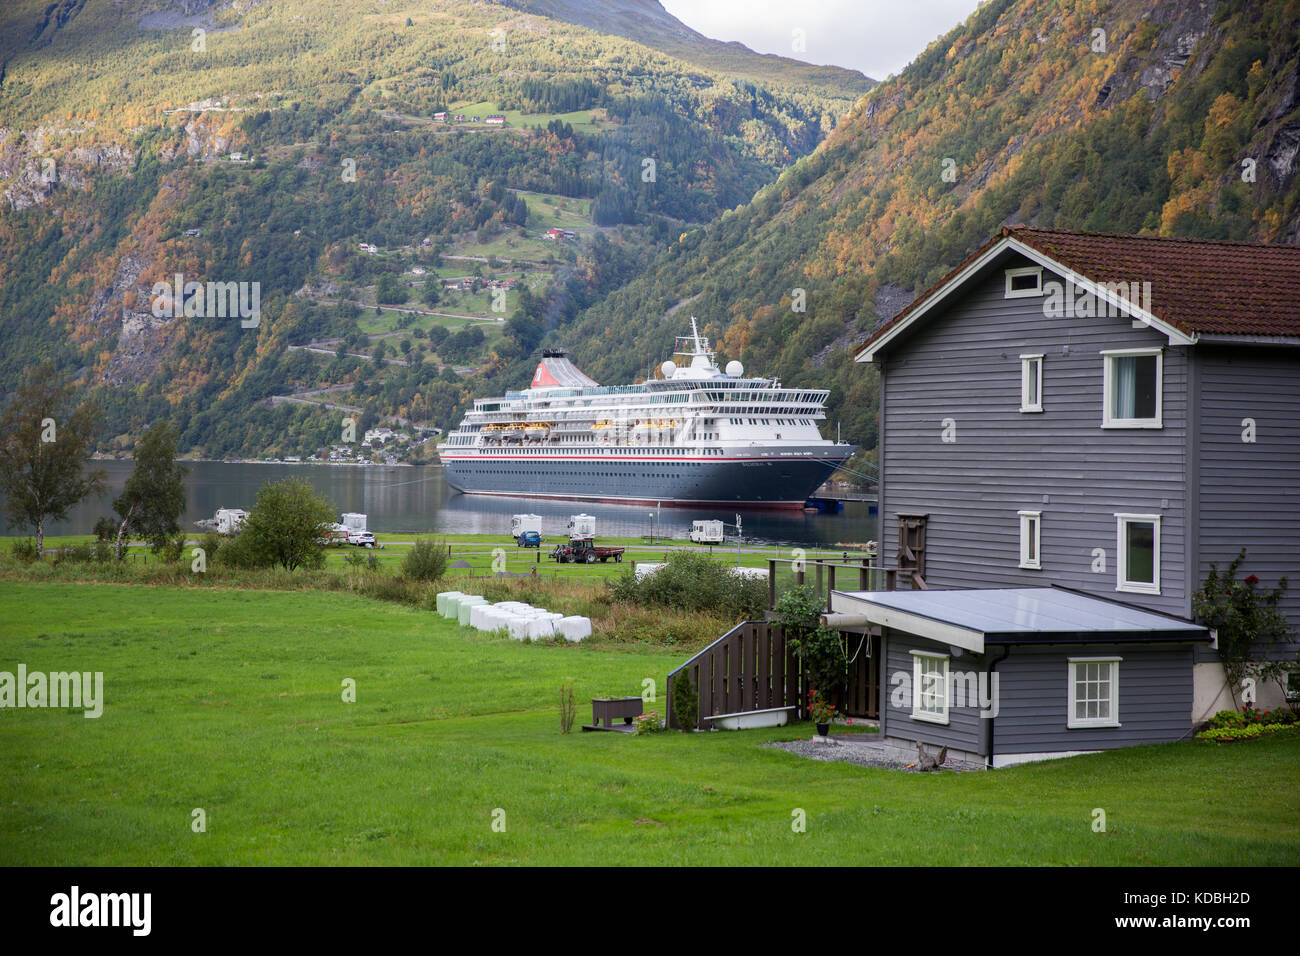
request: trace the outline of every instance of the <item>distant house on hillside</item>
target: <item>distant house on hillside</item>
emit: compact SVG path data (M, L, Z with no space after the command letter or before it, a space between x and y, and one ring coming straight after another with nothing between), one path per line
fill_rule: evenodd
M506 121L505 116L501 114L493 114L486 117L486 124L491 125L504 126Z
M447 119L448 114L444 111L434 113L434 121L445 122Z
M921 591L834 592L831 608L878 643L882 740L914 755L916 742L947 746L961 759L999 766L1038 758L1182 738L1216 710L1234 706L1210 632L1192 622L1192 598L1215 562L1222 569L1245 547L1244 569L1266 590L1300 566L1300 247L1067 232L1009 227L871 335L856 356L880 370L879 537L885 562ZM954 680L991 682L1000 693L991 719L970 696L954 697ZM1300 589L1291 588L1282 605L1293 627L1300 630ZM1277 689L1260 686L1259 706L1276 706ZM890 694L899 674L911 693ZM1272 650L1294 659L1294 647Z
M575 231L553 227L549 229L543 238L547 240L573 240L578 237Z

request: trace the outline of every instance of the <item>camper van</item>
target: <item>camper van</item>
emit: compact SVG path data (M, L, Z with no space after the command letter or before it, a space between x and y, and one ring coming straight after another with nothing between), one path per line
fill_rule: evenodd
M569 540L590 539L595 538L595 517L587 514L572 515L567 526Z
M238 531L248 516L248 512L242 509L219 508L215 514L214 523L217 532L221 534L232 534Z
M692 542L698 544L721 544L724 540L724 522L720 520L697 520L693 522L689 537Z

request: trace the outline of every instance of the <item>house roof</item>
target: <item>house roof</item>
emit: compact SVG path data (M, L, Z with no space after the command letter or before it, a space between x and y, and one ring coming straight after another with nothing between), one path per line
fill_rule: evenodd
M1008 249L1015 250L1092 291L1103 283L1151 283L1149 311L1122 303L1123 307L1183 344L1193 344L1202 336L1300 338L1300 246L1107 234L1008 226L866 339L857 350L858 361L869 361L883 343L900 338L914 322Z
M925 638L982 654L988 645L1029 644L1100 644L1210 641L1208 629L1170 616L1060 588L1034 588L861 592L832 592L832 608L835 612L863 614L871 624L895 628Z

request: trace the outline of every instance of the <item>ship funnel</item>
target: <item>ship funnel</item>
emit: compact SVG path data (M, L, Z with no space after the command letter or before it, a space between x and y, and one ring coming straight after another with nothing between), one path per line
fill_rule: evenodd
M598 383L582 372L566 357L563 350L555 349L548 349L543 352L543 357L536 370L530 384L531 388L565 387L572 388L597 387Z

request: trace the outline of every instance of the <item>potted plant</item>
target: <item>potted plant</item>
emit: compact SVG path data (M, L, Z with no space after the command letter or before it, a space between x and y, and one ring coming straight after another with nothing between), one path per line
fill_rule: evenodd
M809 711L816 725L818 734L823 737L828 737L830 726L835 714L836 707L825 700L817 690L809 690Z

